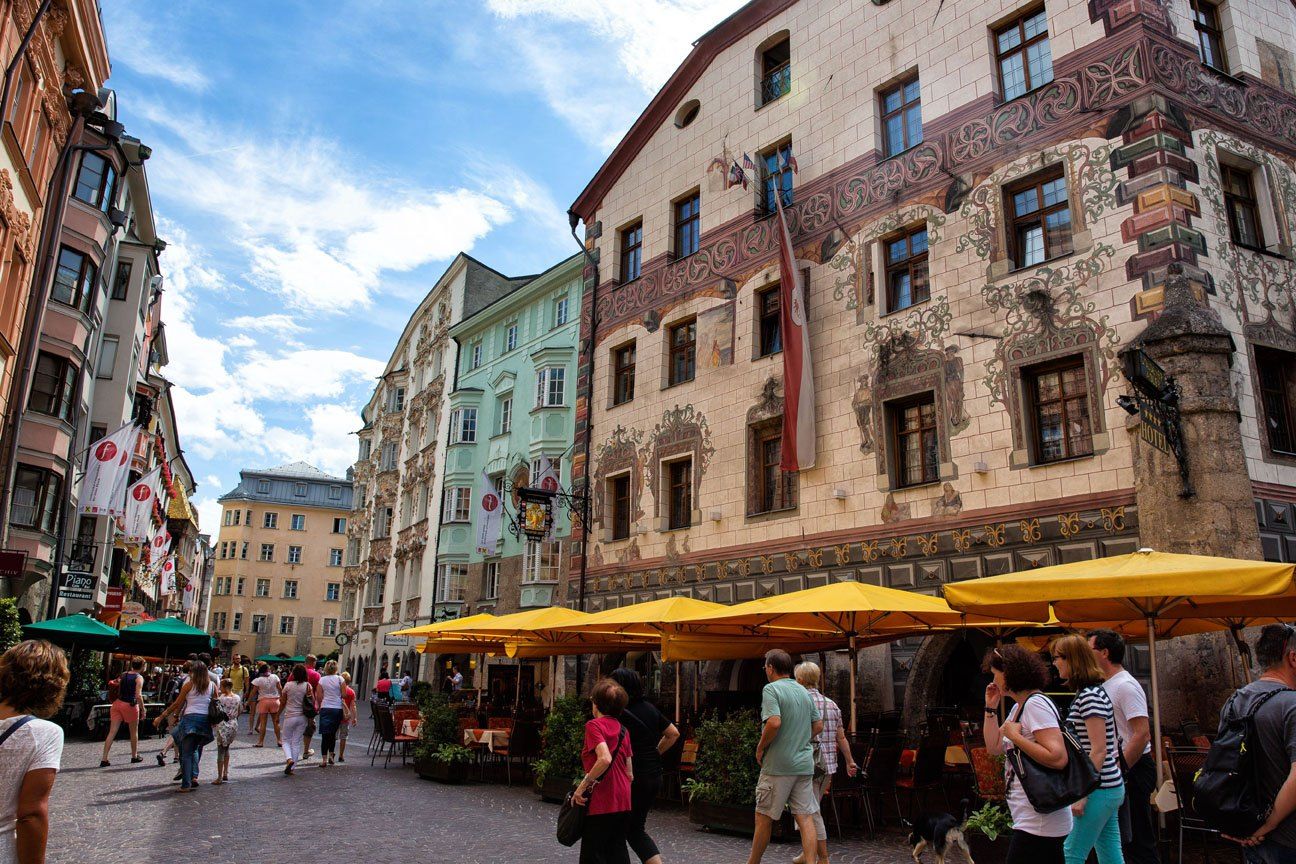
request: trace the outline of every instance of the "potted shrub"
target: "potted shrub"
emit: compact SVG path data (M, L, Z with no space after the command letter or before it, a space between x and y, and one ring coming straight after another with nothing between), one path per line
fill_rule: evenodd
M755 759L755 750L760 737L760 723L754 711L748 710L734 713L723 720L712 716L704 720L697 728L698 753L693 777L684 783L684 791L688 794L689 820L708 829L751 835L754 831L755 789L761 769ZM793 834L791 818L785 815L774 823L773 838L782 839Z
M462 783L468 777L468 767L472 760L472 753L457 740L459 731L456 715L444 693L425 693L420 705L421 723L418 742L413 747L415 769L419 776L449 783Z
M581 752L584 741L584 726L591 716L588 707L588 700L573 695L558 698L549 712L542 735L541 757L532 764L536 790L543 800L561 802L582 775Z
M970 849L972 859L980 864L1002 864L1007 858L1008 836L1012 830L1012 820L1009 812L1003 804L988 801L981 808L970 815L964 827L964 834Z
M448 784L461 784L468 779L470 767L474 760L474 754L470 749L458 744L443 744L428 758L419 774L425 778Z

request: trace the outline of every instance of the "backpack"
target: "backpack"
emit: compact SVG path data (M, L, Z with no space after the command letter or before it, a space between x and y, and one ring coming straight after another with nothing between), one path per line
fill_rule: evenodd
M1194 776L1192 792L1193 809L1208 827L1230 836L1242 838L1251 837L1264 822L1272 808L1273 801L1259 801L1256 785L1255 760L1259 750L1259 739L1254 717L1269 699L1281 692L1296 692L1288 688L1280 688L1260 696L1245 716L1233 716L1232 709L1236 693L1225 706L1223 727L1209 749L1203 766Z

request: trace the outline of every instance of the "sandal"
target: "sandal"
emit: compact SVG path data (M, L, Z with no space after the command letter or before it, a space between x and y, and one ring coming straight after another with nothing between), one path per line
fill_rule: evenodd
M142 756L133 756L130 760L131 764L136 764L140 763L144 761Z
M161 767L165 767L166 764L164 755L161 752L156 755L157 764Z
M102 768L106 767L110 767L111 763L107 760L101 760L99 767Z

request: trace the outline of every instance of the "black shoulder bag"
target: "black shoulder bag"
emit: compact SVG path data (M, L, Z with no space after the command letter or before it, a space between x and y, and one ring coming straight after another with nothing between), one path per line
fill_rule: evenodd
M574 846L582 837L587 807L573 803L574 788L567 795L559 811L556 834L558 841L563 845L569 847ZM612 751L610 764L604 775L614 767L617 756L627 735L626 731L623 727L619 736L616 748ZM586 800L589 801L595 788L603 777L592 780L587 790Z
M1083 799L1099 786L1100 780L1099 774L1068 723L1063 722L1051 700L1041 694L1033 694L1043 696L1057 716L1067 755L1067 762L1062 768L1056 769L1042 765L1024 753L1021 748L1013 746L1009 760L1012 775L1017 777L1032 807L1039 813L1052 813ZM1024 713L1026 704L1033 696L1024 701L1017 717Z

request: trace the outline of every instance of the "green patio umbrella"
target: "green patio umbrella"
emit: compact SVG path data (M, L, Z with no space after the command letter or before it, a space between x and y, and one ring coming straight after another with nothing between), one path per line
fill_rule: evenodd
M255 661L259 663L280 663L284 662L288 659L280 655L272 654L265 654L255 658Z
M285 662L296 663L306 663L306 656L298 655L287 659L289 660Z
M152 656L181 656L191 653L211 652L215 640L205 631L191 626L176 618L164 618L129 627L120 631L119 649L125 653L134 653Z
M75 614L22 626L24 637L30 639L43 639L69 650L78 648L99 651L110 650L117 644L119 635L117 630L83 614Z

